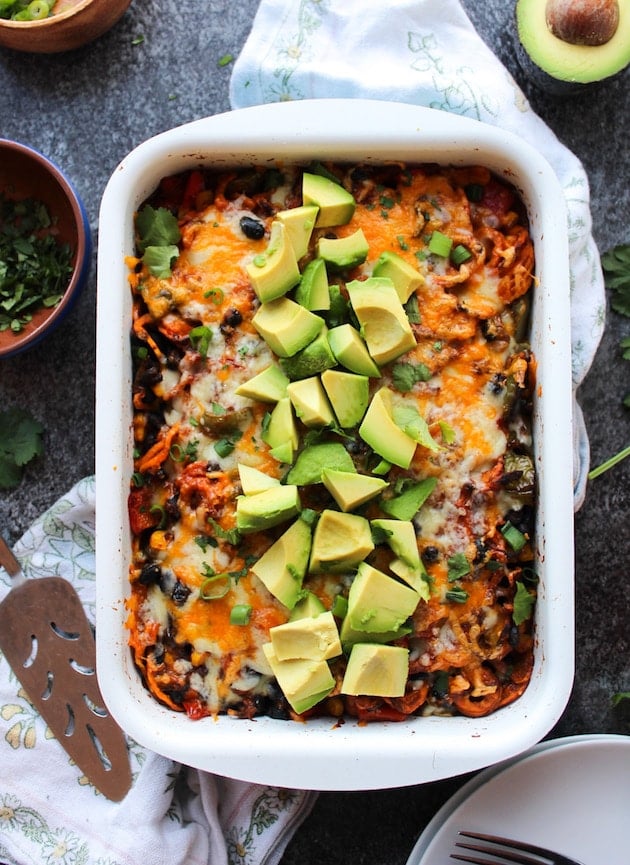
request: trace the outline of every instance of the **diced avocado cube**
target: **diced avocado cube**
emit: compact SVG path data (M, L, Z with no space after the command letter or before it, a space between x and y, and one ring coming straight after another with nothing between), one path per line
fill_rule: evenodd
M342 623L340 631L340 638L344 651L348 652L355 643L363 643L367 641L371 643L389 643L401 638L409 634L411 629L407 627L403 626L395 630L383 632L371 632L367 635L365 631L354 630L351 626L347 614Z
M328 369L321 374L321 381L341 428L351 428L360 423L368 406L369 400L369 377L342 371Z
M285 227L280 221L274 220L271 226L269 243L265 252L256 256L252 262L246 266L246 270L255 292L261 302L267 302L282 296L299 282L300 273L296 257Z
M276 657L280 660L287 660L295 658L305 658L313 660L329 660L341 654L342 650L337 627L334 617L330 611L326 611L315 617L297 619L271 628L269 633Z
M285 227L289 241L292 245L296 260L299 262L307 253L312 232L317 218L318 210L317 205L304 205L275 213L275 218L282 223Z
M303 270L300 282L296 288L294 297L297 302L309 310L314 311L320 310L324 311L330 309L330 296L327 273L325 263L322 258L315 258L310 261Z
M327 426L333 423L335 419L332 409L319 376L315 376L292 382L288 387L288 395L293 405L297 417L308 427L318 427Z
M270 593L289 609L293 609L301 596L303 579L307 569L311 545L311 529L303 520L297 519L289 527L253 565L251 570L263 583Z
M417 607L420 597L416 591L363 561L358 566L357 573L350 587L348 598L348 608L347 619L350 627L358 631L379 633L396 630L410 617Z
M293 444L290 440L279 444L271 448L269 452L272 457L280 463L287 464L287 465L292 463L294 456L295 449Z
M336 361L328 342L326 326L322 323L322 327L318 335L310 343L290 357L281 358L280 362L283 370L292 381L316 375L336 365Z
M358 320L371 357L380 366L389 363L416 346L416 341L410 323L391 280L383 278L371 277L364 281L355 280L346 284L351 303Z
M279 485L250 496L242 495L237 497L236 506L236 525L239 531L244 534L266 530L290 519L299 513L301 505L296 485Z
M343 445L339 442L325 442L307 446L301 451L286 478L287 483L302 486L322 482L322 469L327 468L338 469L343 471L354 472L355 468L351 457Z
M294 621L301 618L313 618L327 610L321 600L312 592L308 591L296 604L292 610L290 616L289 621Z
M415 515L435 488L438 480L434 477L430 477L411 484L404 489L400 494L389 499L385 499L381 504L381 508L384 512L398 520L411 520Z
M387 481L368 475L364 475L353 472L347 472L330 469L322 469L322 481L341 509L345 512L350 511L378 495L382 490L388 486Z
M368 520L358 515L326 509L322 512L315 528L309 565L309 572L316 573L328 571L337 572L349 569L361 562L374 548L372 537Z
M287 395L278 401L269 416L269 421L262 434L263 441L272 449L290 443L293 455L300 442L290 399ZM292 454L289 461L292 462Z
M390 562L389 569L414 589L424 600L428 600L430 595L430 588L426 571L419 554L415 527L410 520L382 519L375 519L370 522L373 527L384 530L387 535L387 543L397 557Z
M303 204L313 204L318 206L319 210L316 222L316 227L327 227L343 225L351 220L355 210L356 204L354 197L343 187L329 178L322 175L307 172L303 173L302 190Z
M389 697L400 697L404 695L409 671L409 651L402 647L368 643L357 643L352 648L341 688L343 694Z
M425 281L424 276L412 265L401 256L392 251L384 251L373 268L372 276L377 277L384 277L390 279L394 286L402 304L406 303L409 298Z
M366 344L357 330L351 324L347 323L331 328L328 332L328 340L331 348L338 362L350 371L362 375L379 378L381 374L379 368L369 354Z
M264 490L280 485L279 479L266 474L253 467L239 463L237 466L243 494L248 495L253 495Z
M369 245L361 228L353 233L339 238L320 237L317 243L317 252L319 257L324 260L327 266L334 270L346 270L361 264L366 260L369 250Z
M252 320L254 327L276 355L283 357L288 357L293 355L310 343L318 335L324 324L321 318L285 296L267 303L263 303L256 312Z
M265 643L262 648L272 671L285 697L296 713L300 714L307 711L327 696L333 689L335 682L327 662L307 659L294 659L281 661L276 657L271 643Z
M409 436L395 424L392 415L392 407L391 394L387 387L382 387L372 398L359 429L360 436L374 451L390 463L404 468L408 468L413 458L417 445L416 441Z
M287 395L287 387L289 380L277 364L272 364L234 390L237 395L264 402L276 402Z

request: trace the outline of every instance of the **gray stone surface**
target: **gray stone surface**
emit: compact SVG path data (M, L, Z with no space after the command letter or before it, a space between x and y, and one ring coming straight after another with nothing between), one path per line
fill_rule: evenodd
M228 109L229 66L220 67L217 60L227 54L237 54L248 32L257 4L254 0L199 2L195 0L165 0L159 4L136 0L118 25L94 44L66 55L33 57L0 49L0 135L30 144L53 158L72 178L86 204L96 244L98 240L98 207L104 186L119 160L138 143L155 133L196 118ZM611 706L612 693L630 689L630 612L627 598L630 460L590 484L585 504L576 517L577 667L573 697L552 735L630 732L630 710ZM52 337L30 353L0 363L0 406L24 405L45 425L45 456L28 470L20 487L0 497L0 532L11 541L78 479L93 471L95 331L95 271L93 266L88 286L73 314ZM524 76L516 63L512 34L512 2L465 0L464 5L481 35L511 71L542 118L582 160L590 179L595 237L601 250L630 240L629 104L630 69L618 78L568 99L541 94ZM442 803L462 784L463 777L437 783L387 791L321 794L313 812L287 848L282 865L346 864L397 865L405 862L419 833ZM593 465L630 443L630 412L621 405L630 388L630 365L621 358L619 340L630 333L628 320L610 312L604 340L580 394L591 441ZM145 41L134 46L134 38L143 35Z

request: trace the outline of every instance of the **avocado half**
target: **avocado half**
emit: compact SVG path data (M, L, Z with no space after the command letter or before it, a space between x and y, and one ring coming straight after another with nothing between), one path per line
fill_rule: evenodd
M619 21L616 31L609 41L601 45L574 44L561 40L552 33L547 24L546 17L547 0L517 0L515 8L519 63L535 84L551 93L566 94L579 91L583 86L602 81L615 75L630 64L630 2L619 2Z

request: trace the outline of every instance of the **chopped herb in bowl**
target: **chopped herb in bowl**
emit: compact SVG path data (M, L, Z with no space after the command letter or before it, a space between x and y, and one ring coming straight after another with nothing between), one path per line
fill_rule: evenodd
M32 318L33 312L41 307L50 308L56 306L61 300L70 280L73 269L72 258L73 252L68 243L60 243L55 236L55 226L47 208L43 203L34 199L13 200L0 194L0 331L10 330L18 334Z

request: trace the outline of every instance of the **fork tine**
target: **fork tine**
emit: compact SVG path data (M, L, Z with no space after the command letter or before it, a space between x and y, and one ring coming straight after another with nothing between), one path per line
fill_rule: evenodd
M546 865L539 857L534 858L516 850L502 849L498 847L494 848L486 844L482 844L464 843L459 841L455 843L455 847L495 857L494 859L480 859L468 856L468 858L455 854L451 854L451 858L470 863L473 865L499 865L498 858L505 862L512 862L518 865ZM461 832L460 835L466 836L477 837L474 833L467 833ZM501 843L501 839L496 839L496 843ZM550 863L548 857L545 862Z
M567 865L581 865L576 860L534 845L489 834L461 830L458 834L463 838L486 842L492 845L500 845L495 847L484 844L471 844L470 842L456 841L454 846L493 856L493 860L462 857L452 853L450 857L478 865L499 865L498 859L523 865Z
M453 853L450 854L450 859L457 860L465 863L469 863L469 865L499 865L496 860L492 862L488 859L481 859L476 857L465 855L460 855Z

